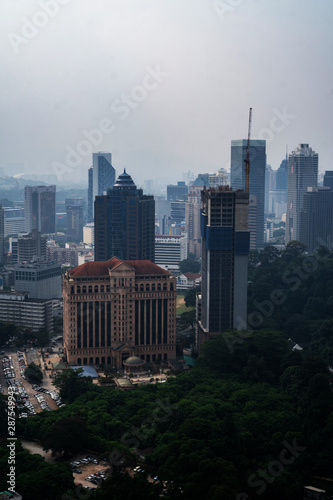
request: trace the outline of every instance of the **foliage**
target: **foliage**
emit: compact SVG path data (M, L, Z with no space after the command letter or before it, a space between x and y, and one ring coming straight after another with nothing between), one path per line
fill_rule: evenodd
M85 421L81 418L77 416L69 416L55 422L42 437L42 445L45 451L52 449L52 452L64 453L66 457L81 451L84 447Z
M39 455L30 453L22 448L19 441L15 441L15 462L16 488L25 500L34 500L38 499L53 500L58 500L67 490L74 489L73 476L68 464L53 465L47 462ZM2 473L0 480L0 492L8 489L7 478L6 474L9 472L7 441L0 445L0 469Z
M181 316L181 322L183 326L184 330L185 329L190 326L193 328L194 325L196 320L196 312L194 308L193 310L186 312L182 313Z
M200 262L187 258L187 259L180 261L179 264L180 271L183 273L191 272L192 273L199 273L201 268L201 266Z
M184 298L185 305L188 307L196 307L196 297L198 293L199 293L201 289L200 287L195 287L197 288L193 288L186 292Z
M57 375L54 380L54 384L60 391L60 395L62 399L66 402L71 402L75 400L78 396L90 389L92 385L91 379L86 377L81 377L82 369L76 370L70 369L66 369Z
M24 372L25 377L29 380L36 383L40 383L43 379L43 375L41 369L34 363L30 363L27 367Z
M176 378L171 378L164 384L149 384L128 392L87 384L79 390L72 373L66 374L65 386L72 379L75 396L71 403L56 412L44 412L30 419L20 419L17 424L20 435L42 439L43 445L51 440L55 449L63 449L80 428L80 445L97 453L111 453L133 461L133 452L141 455L143 449L152 448L152 453L146 457L145 469L155 473L164 481L168 481L169 498L197 498L204 499L235 498L242 490L255 499L255 492L247 483L248 477L278 459L285 442L292 444L296 438L298 445L306 448L292 465L286 467L283 473L270 484L260 498L274 500L282 497L287 500L297 499L304 480L314 473L328 476L333 466L333 458L331 453L333 412L332 399L327 368L321 359L310 352L293 352L282 332L269 330L244 332L240 338L238 332L228 332L217 337L204 346L194 368ZM132 483L125 477L114 478L100 490L101 498L133 498L137 479ZM158 498L156 491L149 488L142 476L142 488L148 498ZM67 453L75 452L73 448L67 448Z

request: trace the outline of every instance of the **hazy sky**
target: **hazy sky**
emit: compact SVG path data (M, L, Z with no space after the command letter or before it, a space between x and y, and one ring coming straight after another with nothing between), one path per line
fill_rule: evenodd
M182 173L189 170L195 173L213 171L221 167L229 169L231 140L247 137L249 106L253 108L252 137L267 139L267 161L276 170L285 155L286 143L290 151L302 142L308 142L319 155L319 171L332 170L333 64L332 1L325 0L0 0L1 61L0 92L1 108L0 165L6 168L6 173L17 171L51 174L57 173L63 182L85 181L91 162L91 151L111 151L118 174L125 167L137 183L149 178L173 183L182 179Z

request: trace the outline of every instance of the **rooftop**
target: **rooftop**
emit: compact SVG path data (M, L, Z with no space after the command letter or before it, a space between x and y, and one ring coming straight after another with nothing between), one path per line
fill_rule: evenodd
M169 275L170 273L148 260L134 260L122 261L116 257L114 257L107 261L99 261L87 262L79 266L69 270L68 273L70 277L79 277L102 276L109 276L109 270L113 270L121 264L124 263L133 268L136 275Z

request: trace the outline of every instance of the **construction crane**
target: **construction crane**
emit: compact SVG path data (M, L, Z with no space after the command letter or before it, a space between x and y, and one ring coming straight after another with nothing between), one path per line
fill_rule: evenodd
M250 169L250 138L251 130L252 112L252 108L250 108L249 113L249 117L248 136L246 152L246 157L244 161L245 163L245 192L249 194L249 189Z

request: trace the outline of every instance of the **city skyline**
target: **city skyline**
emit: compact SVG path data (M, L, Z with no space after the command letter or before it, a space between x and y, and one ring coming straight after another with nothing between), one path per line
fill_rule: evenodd
M52 15L43 9L43 0L38 3L29 0L25 2L3 2L0 24L4 39L0 53L4 71L2 114L7 117L2 133L0 166L17 172L56 175L64 183L85 182L92 152L100 150L112 151L114 164L117 169L129 168L140 182L156 177L156 173L167 182L176 178L176 172L190 170L198 174L204 165L206 170L230 169L230 140L246 139L248 107L253 106L252 138L267 140L267 160L276 170L283 158L286 144L291 148L300 143L311 143L320 156L322 173L330 168L330 136L333 71L329 59L333 41L330 25L332 6L327 3L319 6L309 0L277 3L272 1L226 2L227 8L218 0L209 2L139 1L127 6L118 1L100 1L98 8L84 0L80 3L53 0L57 7ZM51 53L56 75L46 62Z

